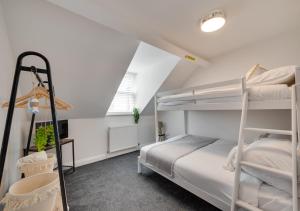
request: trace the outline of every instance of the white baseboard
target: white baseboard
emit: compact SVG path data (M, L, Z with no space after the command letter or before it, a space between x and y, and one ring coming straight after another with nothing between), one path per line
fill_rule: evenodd
M125 154L132 152L137 151L137 148L135 147L133 148L124 150L108 154L103 154L95 156L84 158L79 160L75 160L75 166L78 167L82 166L96 162L100 161L117 156ZM71 162L65 162L64 165L72 166L74 164Z
M99 155L85 158L79 160L75 160L75 166L77 167L89 164L103 160L105 160L107 156L105 155L107 154L103 154ZM72 166L74 164L71 162L67 162L63 164L66 165Z
M111 158L117 156L125 154L136 151L139 149L136 147L132 147L134 148L124 149L126 150L121 150L117 152L114 152L107 154L107 158Z

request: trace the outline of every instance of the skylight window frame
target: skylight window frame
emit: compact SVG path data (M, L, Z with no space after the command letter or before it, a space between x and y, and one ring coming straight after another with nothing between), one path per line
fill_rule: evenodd
M136 85L137 73L133 72L126 72L123 78L115 95L106 114L106 116L131 115L132 115L132 110L135 106L136 96ZM122 96L120 95L125 95L126 98L126 94L129 100L128 101L132 100L133 102L132 104L128 103L127 106L133 108L129 111L130 110L124 111L122 111L122 109L113 111L111 108L115 100L120 100ZM134 78L133 79L129 79L127 80L132 80L131 84L132 88L131 86L128 90L124 89L122 91L122 85L125 85L123 84L122 84L128 75L130 75ZM129 82L124 82L127 83Z

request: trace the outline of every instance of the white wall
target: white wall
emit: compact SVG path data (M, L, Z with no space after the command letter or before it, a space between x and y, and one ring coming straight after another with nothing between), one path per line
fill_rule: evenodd
M200 69L196 70L189 80L185 83L185 87L197 85L236 78L243 76L252 66L256 64L260 64L268 69L274 68L279 66L295 64L300 66L300 41L299 37L300 33L300 30L296 30L294 31L290 31L262 41L253 44L239 49L230 53L216 58L211 60L211 64L208 68L204 69Z
M252 66L259 63L260 64L267 68L272 68L285 65L297 64L300 65L300 30L296 30L281 34L267 40L261 41L245 47L230 53L211 60L211 64L208 68L196 70L185 84L185 87L193 86L197 85L236 78L243 76ZM237 140L238 136L238 131L240 119L240 111L190 111L188 114L188 132L194 134L216 137L222 137L226 139ZM249 125L254 126L269 127L287 129L290 127L290 115L289 111L269 111L267 112L259 111L249 113ZM183 124L173 120L172 113L164 111L163 118L169 120L166 123L168 128L180 128L179 130L183 131ZM171 134L175 133L171 129Z
M130 125L134 124L132 116L109 116L105 118L85 119L69 119L69 137L75 139L75 149L76 165L78 166L86 164L105 159L110 156L107 155L108 131L108 127ZM138 134L139 142L142 146L151 143L155 141L154 118L153 116L141 116L138 126ZM71 154L71 145L65 145L63 148L63 159L64 163L70 164L72 159Z
M22 128L24 120L23 110L15 110L12 127L9 145L6 160L3 181L1 184L0 197L7 190L8 186L16 181L20 176L16 168L16 160L20 157L22 148ZM8 37L4 17L2 16L3 12L2 6L0 2L0 44L1 48L0 55L0 104L2 104L3 100L7 100L9 98L12 82L12 78L14 70L15 62L13 58L13 54ZM7 109L0 108L0 143L2 143L3 134L7 111Z
M220 138L227 140L233 141L237 141L238 137L241 114L239 111L189 111L188 114L188 133L193 134L211 137ZM276 129L289 129L291 124L289 120L290 118L290 111L277 111L276 113L273 111L250 111L248 114L248 119L247 123L249 127L273 128ZM253 138L259 136L259 134L251 133L246 133L246 140L253 140Z
M166 133L166 138L168 138L173 137L177 135L183 134L185 133L184 128L184 112L182 111L170 111L166 112L164 111L160 111L162 112L158 112L158 120L162 122L163 122Z

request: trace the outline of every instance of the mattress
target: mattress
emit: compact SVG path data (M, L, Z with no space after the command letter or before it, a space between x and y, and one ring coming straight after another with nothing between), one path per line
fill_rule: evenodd
M141 160L146 161L146 154L148 150L154 146L158 146L158 145L162 144L176 140L180 139L188 135L179 135L171 138L170 138L163 142L159 142L147 145L141 148L140 153L140 159L143 159Z
M226 88L218 88L202 90L195 91L194 96L192 92L189 92L173 95L164 96L159 98L159 102L164 103L175 101L179 104L185 102L185 100L190 100L191 97L198 100L203 100L212 99L212 102L217 102L213 99L224 98L231 98L230 101L240 100L241 90L240 88L236 87L228 87ZM255 86L247 88L249 95L249 100L253 101L276 100L291 99L291 87L289 87L285 84L276 84L278 85L273 85Z
M225 203L230 205L232 192L234 177L234 172L226 171L223 166L230 151L234 146L234 143L229 141L223 141L219 140L214 143L198 150L180 159L175 163L174 170L175 177L202 189Z
M211 195L229 205L230 205L234 181L234 173L225 170L223 166L226 160L228 154L235 144L230 141L219 140L214 143L198 150L178 160L175 165L174 170L175 177L187 183L189 183L205 191ZM290 195L271 186L264 184L260 187L258 194L258 203L260 208L266 211L285 211L292 210L292 199ZM244 196L243 197L250 200L250 197Z
M181 181L181 183L198 188L227 205L230 206L234 180L234 173L226 170L223 168L230 150L234 147L235 143L231 141L219 140L207 146L197 150L177 160L174 166L174 176L177 181ZM257 196L257 200L260 208L267 211L287 211L292 210L292 199L290 195L271 186L264 184L260 186ZM148 145L142 148L140 154L140 159L145 161L147 151L153 146L157 146L163 143L153 143L155 144ZM173 141L183 137L186 135L180 135L167 140L167 142ZM242 197L250 202L253 198L246 196ZM252 191L250 190L244 189L245 194L246 193ZM243 186L243 188L247 188L249 187Z

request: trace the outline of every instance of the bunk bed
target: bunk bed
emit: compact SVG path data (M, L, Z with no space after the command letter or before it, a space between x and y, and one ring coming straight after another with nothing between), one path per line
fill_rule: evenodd
M198 148L194 148L190 152L179 155L177 159L172 161L172 175L169 174L160 167L166 163L166 157L173 153L173 150L158 151L159 153L154 163L147 158L153 148L158 148L185 138L190 135L187 134L187 115L184 111L185 118L185 134L169 139L164 142L159 142L143 147L138 158L138 172L142 173L142 166L149 168L210 203L222 210L237 210L237 208L260 211L264 209L271 210L289 210L298 211L299 202L298 197L297 174L297 153L298 133L296 116L298 85L300 82L300 68L293 65L294 73L294 86L288 86L282 83L266 86L249 85L248 81L244 78L214 83L188 88L174 90L158 93L155 97L155 107L156 137L158 137L158 125L157 112L161 111L180 110L185 111L192 110L241 110L241 119L237 150L237 161L235 173L225 170L223 166L226 161L228 155L236 143L236 141L232 141L217 139L211 143ZM244 161L243 160L243 150L245 135L245 131L286 135L291 136L292 155L291 164L292 168L291 172L286 172ZM281 130L257 128L246 128L247 116L247 110L269 110L282 109L291 110L292 130ZM285 192L265 183L261 184L254 194L253 187L258 187L257 181L252 179L247 180L247 175L242 170L243 166L270 173L291 179L292 183L292 195ZM256 201L257 206L251 205L253 201ZM243 184L243 179L248 182ZM252 198L255 193L257 198ZM252 181L251 185L248 181Z

